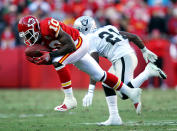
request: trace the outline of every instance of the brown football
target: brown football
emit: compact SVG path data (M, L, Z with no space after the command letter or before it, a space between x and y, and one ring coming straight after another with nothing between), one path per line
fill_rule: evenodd
M40 51L45 51L49 52L53 51L45 46L39 44L35 44L31 46L30 46L25 49L25 52L26 56L33 57L38 57L42 56L42 52L41 54Z

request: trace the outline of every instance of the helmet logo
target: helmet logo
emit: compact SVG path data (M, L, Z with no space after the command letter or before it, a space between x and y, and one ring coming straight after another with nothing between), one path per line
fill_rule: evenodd
M35 18L29 18L28 21L28 27L32 27L30 26L34 27L35 22L36 23L34 19Z
M81 21L81 22L83 26L87 26L88 22L88 19L84 19L82 20Z

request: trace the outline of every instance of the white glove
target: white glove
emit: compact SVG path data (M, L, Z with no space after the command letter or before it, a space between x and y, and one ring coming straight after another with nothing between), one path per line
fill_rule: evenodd
M93 97L93 93L90 93L88 92L83 99L83 106L86 107L93 105L92 104Z
M86 107L93 105L92 104L92 103L94 92L95 85L91 85L91 83L89 86L88 93L84 96L83 101L83 106Z
M144 58L146 63L148 63L148 61L152 62L152 63L156 61L157 59L157 55L152 52L145 47L142 49L141 50L142 54L143 52L143 56Z

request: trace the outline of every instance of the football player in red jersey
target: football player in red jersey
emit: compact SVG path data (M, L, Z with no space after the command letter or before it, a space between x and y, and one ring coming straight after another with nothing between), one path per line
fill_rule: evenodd
M42 55L41 57L31 58L26 58L34 63L39 65L46 64L53 64L62 83L62 87L66 89L71 89L71 82L70 75L67 70L67 68L63 65L73 64L83 71L90 75L95 81L100 81L107 85L110 88L112 88L117 91L120 90L129 97L132 101L137 107L137 110L140 109L141 104L140 100L141 94L141 89L137 88L130 88L114 75L110 73L103 71L97 63L88 53L88 46L87 39L84 35L80 34L78 30L68 26L63 23L52 18L45 18L39 22L36 17L32 16L26 16L21 18L18 25L19 36L24 38L24 42L29 46L36 44L36 43L44 45L51 49L56 49L51 52L47 52L41 51ZM73 95L65 96L64 104L62 106L63 111L68 108L72 108L76 107L77 103ZM66 90L65 94L71 94L70 90ZM65 103L69 103L71 107L67 107ZM56 111L60 106L55 108ZM119 123L122 124L121 118ZM60 48L56 48L61 44Z

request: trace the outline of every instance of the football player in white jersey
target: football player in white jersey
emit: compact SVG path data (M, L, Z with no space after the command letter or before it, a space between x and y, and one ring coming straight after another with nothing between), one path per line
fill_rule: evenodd
M160 77L164 79L166 78L166 74L160 69L152 63L156 61L157 60L157 56L145 47L141 39L137 36L133 34L126 32L118 31L118 29L112 25L108 25L97 29L96 24L93 18L88 16L82 16L75 20L74 25L74 27L87 36L90 45L89 50L89 52L93 58L94 57L99 63L99 56L102 56L108 59L112 64L108 72L110 72L114 74L119 77L122 81L130 87L133 88L139 88L145 80L147 80L149 77L156 76ZM120 125L120 117L118 112L117 103L117 96L115 91L109 88L104 84L103 86L105 93L110 115L108 120L104 122L101 122L100 125ZM143 56L147 64L149 60L149 62L144 71L141 73L135 78L133 78L134 71L137 65L138 61L135 52L132 48L129 43L129 41L131 41L138 46L141 50L143 54ZM83 99L83 106L90 106L92 103L93 96L96 82L92 80L90 80L90 82L88 92ZM119 91L119 96L123 99L127 99L128 97L124 94L120 92ZM138 114L142 113L140 108L139 110L136 110ZM136 109L136 105L134 105L135 107Z

